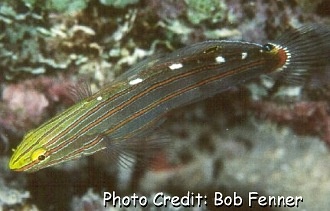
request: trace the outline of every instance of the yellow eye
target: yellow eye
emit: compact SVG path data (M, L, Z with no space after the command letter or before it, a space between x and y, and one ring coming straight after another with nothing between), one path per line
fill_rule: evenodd
M40 148L36 150L32 153L31 157L32 161L34 161L38 159L40 161L44 160L46 158L44 154L45 154L46 150L44 148Z

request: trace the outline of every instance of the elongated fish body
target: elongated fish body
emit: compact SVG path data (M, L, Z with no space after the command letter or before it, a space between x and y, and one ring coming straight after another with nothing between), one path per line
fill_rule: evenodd
M324 26L310 25L293 32L289 32L277 41L263 45L253 43L237 41L206 41L183 48L166 55L154 57L141 62L129 70L110 84L96 93L88 96L74 105L25 135L23 140L14 152L9 163L10 169L17 171L26 171L31 172L85 155L89 155L112 146L110 142L120 144L121 141L142 139L153 130L169 111L181 106L205 99L225 90L230 87L260 76L280 70L286 73L321 68L328 63L330 34L329 28Z

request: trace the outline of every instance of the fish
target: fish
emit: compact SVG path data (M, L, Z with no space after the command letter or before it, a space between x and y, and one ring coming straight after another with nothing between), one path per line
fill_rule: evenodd
M170 53L153 56L135 65L106 86L95 93L91 93L90 88L83 85L74 89L73 94L77 100L75 104L26 134L14 152L9 162L9 168L14 171L34 172L44 168L92 154L104 150L123 152L133 143L137 145L152 133L166 119L166 115L175 109L213 96L230 88L267 74L279 73L285 76L281 78L292 78L306 74L313 74L313 71L325 68L329 63L330 27L318 24L309 24L300 28L286 32L276 40L263 44L241 41L217 40L210 40L193 44L174 51Z

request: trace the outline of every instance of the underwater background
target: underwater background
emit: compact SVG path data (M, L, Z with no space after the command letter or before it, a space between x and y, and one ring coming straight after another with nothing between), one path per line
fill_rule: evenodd
M151 203L154 195L161 192L169 196L185 196L188 191L209 196L209 206L195 207L196 210L210 210L215 209L211 201L216 191L231 196L236 192L245 199L250 191L255 191L264 196L303 196L304 200L297 208L266 208L266 210L326 210L330 205L330 100L329 71L314 72L304 86L283 85L275 94L270 95L275 78L261 77L240 86L235 86L224 92L204 101L175 110L168 115L166 121L151 135L155 139L166 139L170 142L148 161L134 160L129 167L122 166L104 152L32 173L13 172L8 169L8 162L14 148L20 143L24 134L74 103L66 87L78 84L81 77L89 82L93 91L97 91L143 58L157 54L168 52L201 41L218 39L243 40L264 44L290 29L297 28L307 23L330 24L330 5L327 0L280 0L276 1L260 0L184 0L180 1L168 0L20 0L16 1L2 0L0 4L0 84L0 210L113 210L111 203L105 208L103 204L103 191L114 192L120 196L130 196L134 193L149 198L149 209L185 209L172 207L154 208ZM248 205L244 203L242 209L247 209ZM119 211L125 208L115 207Z

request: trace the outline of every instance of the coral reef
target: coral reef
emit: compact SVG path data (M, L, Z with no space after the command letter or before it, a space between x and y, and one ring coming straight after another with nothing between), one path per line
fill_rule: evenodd
M274 79L262 78L240 87L233 87L211 99L179 109L169 115L166 122L152 135L170 140L170 145L157 152L152 162L133 162L131 168L125 168L103 153L29 174L10 172L7 168L8 158L12 154L10 149L15 148L26 132L74 103L67 88L75 85L82 79L90 83L94 92L108 83L144 57L173 50L192 43L209 39L241 39L261 43L274 39L284 31L311 22L330 24L328 2L324 0L287 0L271 1L263 0L243 1L187 0L183 1L165 0L129 0L125 1L103 0L85 0L69 1L51 0L41 1L31 0L13 1L5 0L0 3L0 66L1 71L0 132L0 191L0 210L107 210L115 207L104 208L102 204L103 191L115 192L122 196L135 194L147 196L149 203L157 192L164 192L166 196L186 195L188 190L212 196L216 190L229 195L236 191L244 198L249 191L258 191L265 195L303 195L305 200L298 209L315 210L325 210L329 207L330 187L328 180L330 173L329 162L330 124L329 115L330 91L328 83L329 69L315 73L308 80L306 85L273 91ZM201 210L212 209L204 206ZM150 209L158 209L150 205Z
M36 206L32 204L27 204L28 199L30 199L31 195L29 191L23 189L26 185L26 177L25 179L23 175L12 175L9 171L6 166L7 166L8 158L2 157L0 159L1 168L0 166L0 210L10 210L11 208L15 208L18 210L23 210L24 208L33 210L37 210Z

